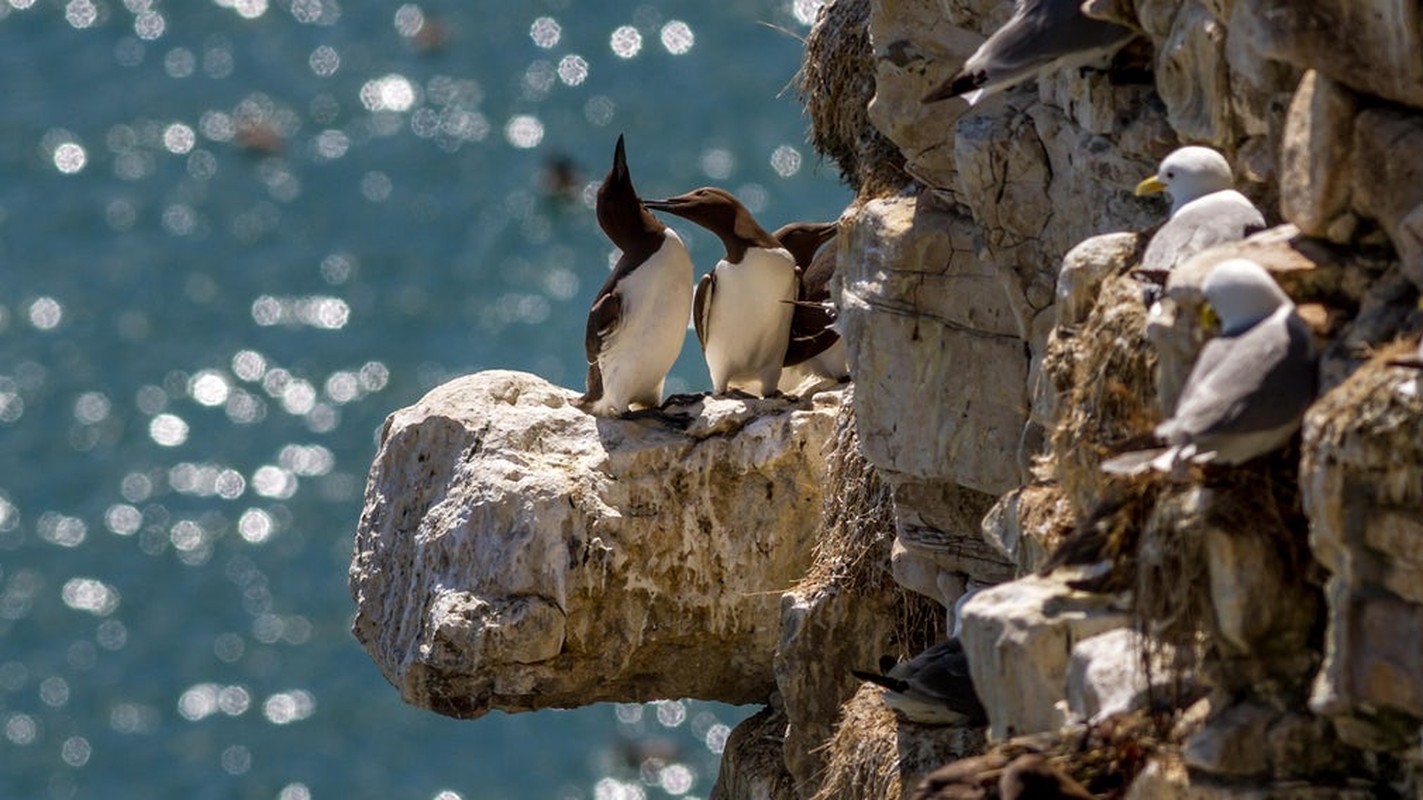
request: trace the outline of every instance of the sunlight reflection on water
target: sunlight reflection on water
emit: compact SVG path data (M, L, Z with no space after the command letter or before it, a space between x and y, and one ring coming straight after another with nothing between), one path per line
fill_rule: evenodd
M242 796L304 800L344 797L707 797L727 735L744 710L673 700L458 723L406 708L350 637L346 571L367 468L385 415L451 376L491 367L523 368L569 384L583 381L582 328L591 294L606 278L610 248L590 212L614 139L625 132L639 188L652 197L724 180L765 223L834 218L849 197L807 154L799 109L776 94L795 71L798 44L757 24L760 19L803 32L821 3L808 0L757 0L722 9L691 2L627 3L611 11L557 0L490 8L304 1L0 0L0 86L7 98L7 127L0 135L0 259L0 453L0 667L0 794L29 797ZM666 390L699 390L707 381L692 344ZM702 271L719 246L714 237L674 221ZM739 113L710 113L717 101Z

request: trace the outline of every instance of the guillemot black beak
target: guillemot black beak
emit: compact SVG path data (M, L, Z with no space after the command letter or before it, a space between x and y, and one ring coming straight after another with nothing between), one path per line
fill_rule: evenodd
M643 203L647 208L675 213L685 205L686 200L677 197L658 200L644 200Z
M808 226L809 230L814 238L817 248L835 236L838 232L838 222L829 222Z
M620 134L615 147L614 161L611 175L615 180L625 182L629 180L629 173L625 153L624 136Z

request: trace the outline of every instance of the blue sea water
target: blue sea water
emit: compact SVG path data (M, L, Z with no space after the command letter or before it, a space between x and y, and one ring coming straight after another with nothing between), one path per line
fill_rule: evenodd
M432 2L421 5L350 0L0 0L0 798L619 798L706 797L727 729L751 710L683 700L453 721L403 705L351 636L346 571L366 473L382 419L446 378L486 368L519 368L579 387L584 314L613 257L588 204L622 132L643 196L667 195L712 182L736 191L770 229L792 219L834 219L851 195L804 144L805 118L788 90L817 0ZM668 391L706 389L705 369L689 344ZM720 247L708 234L677 222L703 271Z

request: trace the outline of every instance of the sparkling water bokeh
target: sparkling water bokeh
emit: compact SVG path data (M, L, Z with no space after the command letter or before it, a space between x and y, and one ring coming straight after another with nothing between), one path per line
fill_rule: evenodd
M405 706L352 639L346 574L365 478L383 417L447 378L486 368L524 369L578 387L585 311L616 255L595 224L590 203L621 132L640 192L661 197L711 182L734 190L770 229L793 219L832 220L851 197L804 142L805 121L789 87L819 0L402 4L345 0L0 0L0 565L0 798L394 798L706 798L728 730L751 710L683 699L455 721ZM706 372L690 341L667 391L706 389ZM721 248L712 235L673 220L704 272Z

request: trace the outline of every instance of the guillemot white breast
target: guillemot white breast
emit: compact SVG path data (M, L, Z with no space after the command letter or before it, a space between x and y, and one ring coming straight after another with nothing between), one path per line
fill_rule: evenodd
M660 403L665 378L680 352L691 307L692 263L689 255L679 236L648 211L635 191L626 162L623 136L618 137L613 164L598 191L596 209L599 226L623 254L596 297L589 314L585 336L585 347L588 364L587 392L574 403L598 417L624 415L636 409L656 408Z
M679 215L714 232L725 245L725 255L699 283L695 292L693 318L716 395L756 385L762 397L775 395L787 347L798 281L797 269L790 253L758 224L741 202L721 188L706 187L665 200L645 202L646 207Z

